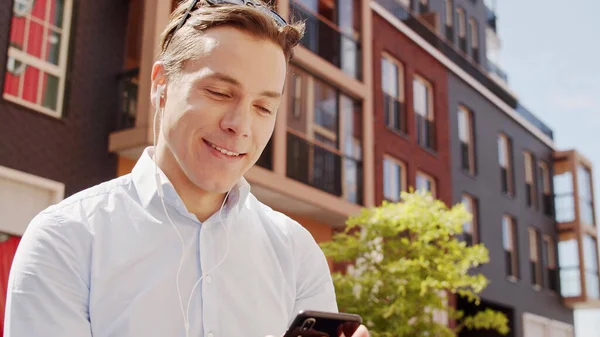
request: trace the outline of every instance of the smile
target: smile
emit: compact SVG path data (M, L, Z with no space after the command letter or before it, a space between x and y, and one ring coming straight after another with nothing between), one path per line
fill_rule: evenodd
M226 149L220 147L206 140L204 140L206 143L214 149L223 154L232 157L238 157L242 155L244 155L243 154L230 151Z

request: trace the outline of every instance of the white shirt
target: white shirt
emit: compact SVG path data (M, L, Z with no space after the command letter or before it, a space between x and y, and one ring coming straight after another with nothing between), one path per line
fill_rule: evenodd
M176 277L182 251L180 238L166 217L157 191L153 163L148 147L131 173L80 192L45 210L35 217L28 227L17 250L10 273L7 298L4 337L170 337L185 336L184 323L176 288ZM298 311L308 309L337 312L336 298L326 258L310 233L297 222L259 202L250 192L250 186L243 178L232 190L222 212L222 225L217 213L203 223L187 210L166 176L160 172L167 212L185 240L185 257L180 275L181 296L185 309L193 286L199 278L222 260L227 248L227 237L223 225L227 226L230 244L226 259L217 269L206 275L193 293L189 313L189 336L224 337L262 337L267 335L282 336Z

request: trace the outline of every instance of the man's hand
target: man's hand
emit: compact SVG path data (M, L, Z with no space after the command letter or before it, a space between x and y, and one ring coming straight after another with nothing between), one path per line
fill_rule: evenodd
M352 336L353 337L368 337L370 336L367 327L363 325L362 324Z
M364 325L361 325L354 333L352 336L347 335L342 331L340 331L338 336L330 336L333 337L370 337L369 333L367 329ZM317 331L308 331L306 332L302 332L300 336L305 337L331 337ZM269 336L265 336L268 337L275 337L271 335Z

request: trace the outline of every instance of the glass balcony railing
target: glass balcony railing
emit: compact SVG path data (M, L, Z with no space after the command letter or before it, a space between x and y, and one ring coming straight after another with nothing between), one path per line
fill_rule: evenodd
M305 35L301 41L302 45L316 54L320 56L343 71L347 74L359 80L362 79L361 43L351 35L343 32L335 24L325 20L299 2L294 0L290 1L291 14L294 18L305 21L306 27Z
M485 6L486 10L486 16L487 24L493 31L497 31L497 18L496 13L489 8L490 7Z
M504 82L508 83L508 75L497 65L491 61L492 60L487 59L487 64L488 72L497 76L503 80Z
M551 139L553 139L553 131L545 124L532 113L522 105L518 102L515 110L523 117L534 126Z
M418 34L430 44L473 77L489 89L504 101L511 106L516 107L518 101L509 93L487 76L487 71L465 58L461 53L452 46L447 43L443 37L439 36L418 19L411 14L406 8L394 0L374 0L380 5Z
M294 133L288 132L287 139L287 176L300 182L336 196L344 198L357 204L362 204L363 187L362 180L362 162L353 158L343 155L325 146L322 146L308 140Z
M139 72L139 68L134 68L120 74L118 78L120 98L120 105L118 113L117 111L116 131L122 130L134 127L137 115L137 95L138 87L137 80Z

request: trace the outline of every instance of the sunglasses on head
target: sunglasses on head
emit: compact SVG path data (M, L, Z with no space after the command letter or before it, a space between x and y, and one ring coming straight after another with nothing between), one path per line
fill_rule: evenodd
M273 18L279 26L284 26L288 24L278 13L273 10L266 7L252 0L203 0L208 4L213 6L224 5L234 5L245 6L245 5L257 8L263 10ZM194 10L199 0L194 0L190 5L186 11L182 19L178 25L173 33L174 34L182 27L190 16L192 11Z

